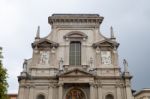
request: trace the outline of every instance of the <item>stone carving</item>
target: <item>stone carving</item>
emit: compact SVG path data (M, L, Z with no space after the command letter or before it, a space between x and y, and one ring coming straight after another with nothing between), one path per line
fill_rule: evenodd
M59 70L62 71L63 69L63 62L64 62L62 58L61 58L59 62Z
M54 55L55 51L55 47L54 46L51 50L51 51Z
M90 70L93 70L94 66L93 62L94 64L94 61L92 57L90 59Z
M126 59L123 59L124 68L124 72L128 72L128 63Z
M96 53L99 54L100 52L100 48L98 47L96 47Z
M23 72L26 72L27 70L27 59L24 59L23 68Z
M40 59L40 64L48 64L49 62L49 51L41 51L40 54L41 54Z
M111 64L111 52L109 51L101 51L102 63L102 64L109 65Z

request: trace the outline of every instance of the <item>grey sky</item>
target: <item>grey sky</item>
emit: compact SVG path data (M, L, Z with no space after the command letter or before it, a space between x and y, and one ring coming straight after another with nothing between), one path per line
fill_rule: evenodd
M48 16L54 13L95 13L99 14L105 18L101 26L101 33L108 37L110 32L109 29L111 25L114 27L115 34L117 38L117 41L121 44L119 48L120 66L123 67L121 62L123 58L127 58L129 65L129 69L134 77L132 80L132 88L138 90L142 88L148 87L150 88L150 47L149 40L150 34L150 0L0 0L0 44L3 48L3 55L4 57L3 62L6 68L8 69L9 77L8 81L10 86L8 92L11 93L18 93L18 86L17 77L22 70L22 64L25 58L32 58L32 51L31 44L34 40L36 32L37 26L40 25L41 27L41 37L48 35L50 32L50 26L48 23Z

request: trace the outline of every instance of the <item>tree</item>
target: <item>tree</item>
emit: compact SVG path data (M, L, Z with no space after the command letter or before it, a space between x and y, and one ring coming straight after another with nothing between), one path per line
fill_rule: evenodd
M7 77L7 70L3 67L2 62L2 57L3 59L2 52L1 53L2 49L0 46L0 99L8 99L7 94L7 90L8 86L7 79L8 75Z

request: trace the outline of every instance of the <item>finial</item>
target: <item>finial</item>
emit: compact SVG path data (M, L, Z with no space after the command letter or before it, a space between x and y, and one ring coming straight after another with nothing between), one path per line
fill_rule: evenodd
M127 63L126 59L123 59L124 68L124 72L128 72L128 61Z
M37 33L35 39L39 39L40 37L40 26L38 26Z
M110 27L111 39L115 39L114 34L113 27L112 26Z

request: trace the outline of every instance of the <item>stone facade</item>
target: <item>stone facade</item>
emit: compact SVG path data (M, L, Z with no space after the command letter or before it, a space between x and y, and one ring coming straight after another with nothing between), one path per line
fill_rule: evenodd
M40 35L40 27L38 27L37 34L35 40L32 44L33 54L31 59L26 59L23 64L23 70L18 78L19 84L18 99L134 99L131 90L131 85L130 81L132 77L128 71L127 66L128 65L126 60L124 60L124 64L125 70L121 73L118 60L118 53L117 49L119 46L119 42L118 44L114 35L112 26L111 28L111 38L104 37L100 31L100 26L103 20L103 17L97 14L54 14L47 19L52 28L51 32L45 37L41 38Z
M134 94L135 99L150 99L150 88L146 88L144 89L143 89L139 91Z

